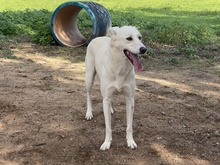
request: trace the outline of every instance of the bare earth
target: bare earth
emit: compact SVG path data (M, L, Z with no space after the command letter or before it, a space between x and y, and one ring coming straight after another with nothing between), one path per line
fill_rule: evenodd
M127 149L125 135L126 127L125 100L120 94L116 96L113 103L114 113L112 117L113 141L110 150L104 152L99 150L100 146L104 140L105 127L102 109L102 99L97 81L92 92L94 115L94 119L90 121L85 121L86 103L86 94L84 82L85 73L84 62L78 62L70 57L76 55L80 57L85 57L85 49L73 49L58 47L42 47L27 43L18 43L10 46L17 59L10 59L0 58L0 165L76 165L80 164L105 165L120 165L124 164L145 165L220 165L220 61L210 64L203 61L198 65L188 63L177 67L167 64L162 66L163 59L151 58L145 59L145 72L137 73L136 78L137 87L135 99L134 130L134 138L139 147L135 150ZM61 57L64 53L66 57Z

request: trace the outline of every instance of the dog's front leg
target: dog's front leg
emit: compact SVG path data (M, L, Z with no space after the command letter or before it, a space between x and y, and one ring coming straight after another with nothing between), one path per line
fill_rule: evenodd
M127 121L127 125L126 136L128 148L129 147L133 149L137 147L137 145L134 140L133 137L133 132L132 125L133 121L134 105L134 98L132 97L127 97L126 100L126 109Z
M109 149L111 144L112 138L111 122L111 100L107 98L104 98L103 101L103 108L105 121L106 131L105 141L104 142L100 148L101 150L105 150Z

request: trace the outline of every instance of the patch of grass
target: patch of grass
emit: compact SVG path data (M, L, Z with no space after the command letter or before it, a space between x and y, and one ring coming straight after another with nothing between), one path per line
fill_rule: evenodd
M155 56L155 52L154 49L153 49L149 47L148 46L146 53L147 54L151 57L154 57Z
M11 59L16 59L18 58L14 55L13 54L13 53L9 47L8 44L8 40L4 35L0 35L0 58Z
M213 66L214 64L214 59L208 59L208 61L209 65Z
M89 15L85 10L81 10L77 18L77 22L78 28L81 33L85 38L89 38L92 34L92 27L93 29L92 21Z
M175 65L180 64L180 60L179 57L171 56L173 57L169 57L168 60L171 65Z
M189 25L179 22L171 22L168 24L162 22L154 21L146 25L144 29L148 29L144 32L144 38L145 40L149 40L154 42L165 43L171 45L183 46L190 45L204 45L208 44L213 43L217 40L217 38L214 34L213 31L206 27L201 25L197 26L198 25Z
M184 54L186 54L184 55L190 59L197 59L198 57L198 51L195 47L189 46L187 45L186 47L182 48L180 48L180 52L182 52Z
M5 38L5 36L4 35L0 35L0 42L4 42Z
M31 41L43 44L55 44L55 41L52 36L50 29L50 22L49 20L52 15L52 13L47 10L31 10L27 9L23 11L6 11L0 12L0 34L3 35L22 35L26 34L27 35L31 35Z
M161 48L160 53L164 54L168 54L169 52L170 51L166 49L162 49Z
M16 59L18 58L14 55L13 54L11 50L10 49L7 49L3 50L3 57L6 59Z
M140 1L124 0L118 1L114 0L110 1L104 0L94 0L94 2L100 3L108 9L112 18L113 26L117 26L132 25L137 26L143 35L144 41L150 41L160 43L164 43L181 47L185 47L189 45L196 46L202 46L214 43L219 42L220 32L219 23L220 25L220 11L219 9L220 1L216 0L209 1L203 0L197 0L193 1L189 0L181 0L177 1L173 0L156 0ZM52 0L54 1L44 0L35 1L27 0L23 1L17 0L10 1L6 0L0 0L0 35L19 35L24 34L31 35L31 41L42 44L55 44L55 42L50 31L50 21L53 11L62 3L67 2L64 0ZM91 36L91 19L88 14L83 9L80 13L78 20L78 27L85 37Z

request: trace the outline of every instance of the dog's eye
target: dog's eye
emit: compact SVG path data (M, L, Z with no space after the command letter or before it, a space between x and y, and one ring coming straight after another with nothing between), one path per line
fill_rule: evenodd
M133 40L132 37L125 38L129 41L132 41Z
M138 40L142 40L142 37L141 36L137 37L140 39Z

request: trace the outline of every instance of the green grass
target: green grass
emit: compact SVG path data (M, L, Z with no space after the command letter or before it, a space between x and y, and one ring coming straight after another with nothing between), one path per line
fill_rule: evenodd
M113 26L133 25L138 27L142 34L145 41L149 41L174 45L182 47L189 46L201 46L214 43L219 42L220 32L220 0L163 0L119 0L121 1L113 0L98 0L94 2L100 3L108 9L112 18ZM32 36L32 41L43 44L52 44L54 41L50 33L50 19L53 12L61 3L68 2L64 0L52 0L54 1L46 0L0 0L0 35L16 35L27 34ZM83 26L87 26L89 19L85 12L81 17L82 18L79 27L83 30Z

